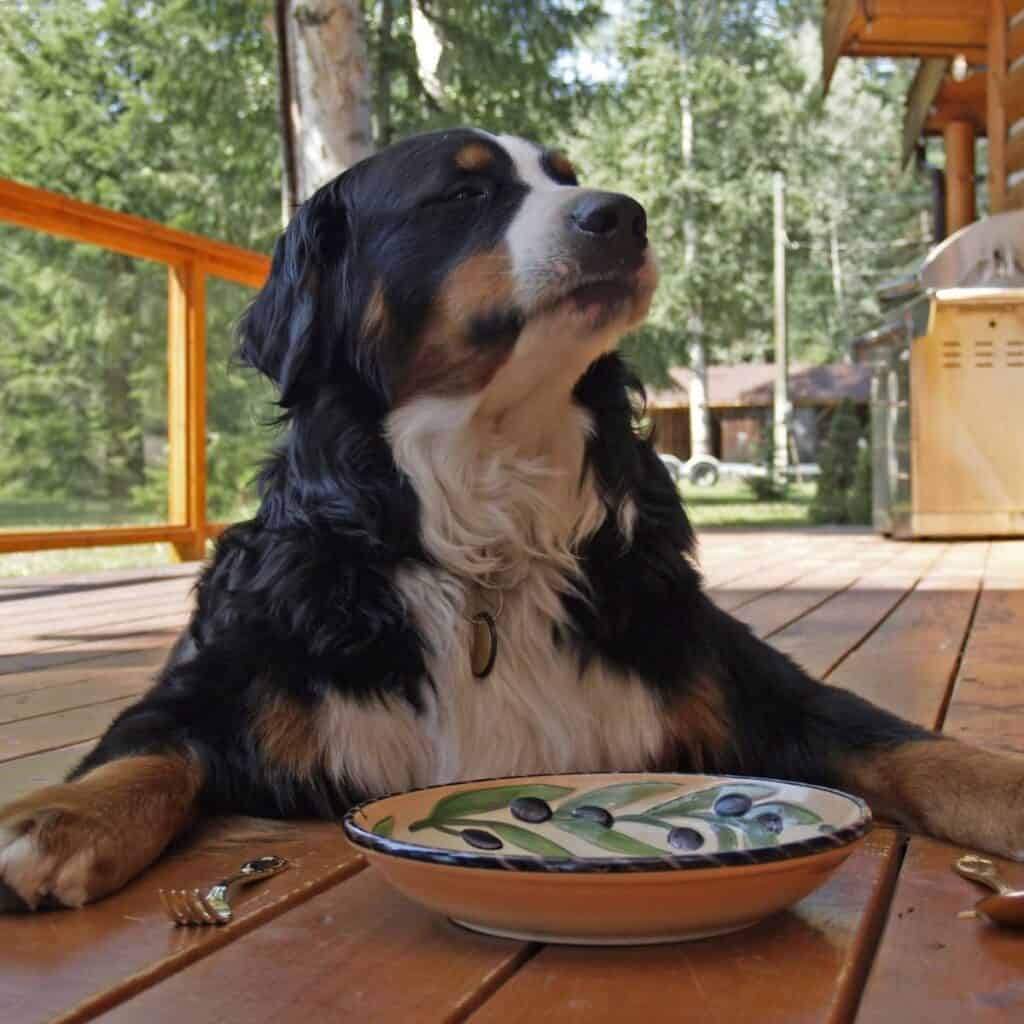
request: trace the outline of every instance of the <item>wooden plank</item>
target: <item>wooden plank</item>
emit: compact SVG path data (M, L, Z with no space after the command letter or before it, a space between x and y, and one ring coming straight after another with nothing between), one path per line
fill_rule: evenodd
M137 653L146 659L165 656L180 633L180 627L138 634L132 634L120 639L105 638L101 641L70 644L64 647L36 653L0 657L0 676L7 674L18 674L83 664L87 662L104 660L113 655L131 655ZM154 655L154 648L163 655Z
M1007 178L1011 171L1007 144L1009 125L1005 103L1007 69L1021 52L1020 48L1024 42L1018 29L1008 34L1008 14L1005 0L989 0L989 25L986 85L986 130L988 138L988 181L989 205L992 213L1002 212L1006 207Z
M261 287L269 272L270 260L268 256L131 215L120 213L5 178L0 178L0 220L52 234L78 242L96 245L133 256L169 263L178 264L191 260L201 260L209 273L253 287Z
M1024 1016L1024 955L1019 934L994 928L976 920L957 920L956 912L972 906L984 891L954 875L950 866L965 849L916 836L911 842L876 960L868 980L857 1019L858 1024L880 1024L893 1020L926 1020L939 1024L969 1020L981 1024L1016 1020ZM993 543L981 598L946 717L944 732L998 751L1024 753L1024 679L1020 673L1021 651L1020 637L1024 635L1024 542ZM1015 887L1024 887L1024 866L996 858L1002 873Z
M34 667L43 667L60 662L61 657L66 655L72 660L78 660L80 656L98 648L103 655L116 650L130 650L173 641L188 621L188 611L174 611L148 617L136 623L125 623L123 628L113 627L105 631L90 631L78 636L70 633L62 638L58 635L38 649L0 655L0 673L25 671Z
M111 702L138 695L148 688L152 681L152 673L135 672L111 677L104 676L67 686L46 688L32 692L0 697L0 725Z
M432 1022L462 1020L533 953L533 947L468 932L415 905L389 888L374 871L366 871L337 886L100 1017L103 1024L126 1022L156 1024L186 1020L193 1024L243 1020L250 1024L280 1024L285 1021Z
M160 584L144 584L138 588L126 587L114 593L107 591L100 596L91 594L73 595L45 603L46 599L19 602L0 625L0 639L6 642L37 639L55 631L69 628L82 629L89 626L106 626L125 621L126 615L136 618L162 608L166 610L187 609L191 604L191 591L194 585L193 580L187 578Z
M917 837L911 841L894 896L889 920L855 1020L857 1024L890 1024L894 1021L926 1021L930 1024L1003 1024L1024 1019L1024 959L1019 932L996 929L975 921L957 919L957 912L971 907L982 895L980 888L955 876L950 865L967 849ZM1000 869L1010 883L1024 889L1024 866L1000 861Z
M1024 169L1024 132L1019 131L1008 138L1006 146L1005 159L1007 175Z
M941 562L879 627L865 644L848 656L829 676L830 682L853 690L863 697L901 716L931 728L937 727L953 678L977 598L982 566L976 565L973 574L965 574L953 561L953 567L944 575Z
M68 746L99 737L118 714L133 703L135 698L129 697L39 717L22 720L0 725L0 763L36 753Z
M95 745L94 741L87 741L62 748L21 758L5 763L0 774L0 805L5 804L41 787L63 781L66 775Z
M760 929L778 928L762 946L761 929L690 945L650 950L591 951L546 948L490 1000L473 1019L488 1024L534 1021L693 1020L808 1022L845 1022L851 1018L895 881L903 842L886 830L875 831L869 856L855 855L831 883ZM954 583L966 593L940 608L928 599L918 599L903 623L921 622L952 635L953 642L941 648L930 669L943 685L929 686L917 709L926 722L939 715L973 603L986 545L973 544L960 556L955 546L905 545L904 573L927 572L921 584L877 630L874 621L900 593L905 580L888 590L881 588L886 576L866 577L863 593L847 591L821 607L814 667L840 662L828 680L863 694L875 688L879 653L890 650L899 626L894 621L923 587ZM809 626L817 611L772 639L784 649ZM860 617L857 629L845 631L844 616ZM901 681L908 690L917 686L912 674ZM967 582L973 570L975 592ZM870 634L855 639L858 628ZM804 927L814 937L805 942Z
M783 631L772 637L772 644L795 660L815 677L824 677L883 622L896 605L915 587L932 562L940 557L941 549L908 545L908 550L891 565L864 574L851 586L790 625Z
M771 636L825 603L834 600L862 576L896 557L906 557L908 551L904 548L896 555L886 552L887 545L879 545L878 549L871 549L858 555L844 559L836 552L835 556L827 559L823 567L800 577L791 583L734 610L733 614L760 636Z
M859 548L840 541L827 547L823 546L820 541L809 543L802 548L789 551L787 557L775 562L756 567L722 585L709 588L708 594L718 607L737 615L740 609L756 601L766 600L768 596L788 587L794 587L814 573L844 564L845 559L855 559Z
M168 489L168 517L171 522L187 524L192 536L187 542L175 542L174 549L178 560L188 561L203 558L206 542L206 324L205 278L198 263L191 261L183 265L168 267L168 316L167 320L169 484Z
M943 84L949 64L946 58L930 58L919 61L917 71L906 96L902 140L901 167L905 168L913 157L927 121L934 102Z
M1024 117L1024 65L1017 65L1013 70L1008 72L1005 79L1005 84L1002 94L1007 125L1012 127L1016 121Z
M0 577L0 601L5 602L58 595L72 595L81 591L100 590L122 586L131 583L153 582L172 577L183 577L194 571L194 567L174 564L163 566L142 567L134 569L105 570L44 575Z
M9 696L50 688L76 684L98 678L114 678L133 673L154 675L166 658L171 641L164 637L159 644L140 647L114 653L99 653L94 656L55 667L38 667L34 670L0 674L0 695Z
M549 946L527 964L473 1015L474 1024L561 1024L629 1021L658 1022L729 1022L749 1019L760 1024L813 1024L845 1020L859 990L860 977L856 969L872 939L871 921L879 917L887 904L898 861L899 842L891 831L877 829L823 887L791 909L743 932L690 943L638 948L586 948ZM426 1021L443 1019L427 1016L415 1019Z
M360 870L363 862L333 823L286 824L248 819L229 819L212 825L112 898L85 909L5 918L0 989L0 1020L29 1024L60 1018L64 1022L92 1019L96 1013L239 938ZM158 888L182 888L208 884L234 871L244 860L271 852L284 856L293 863L289 871L244 891L236 901L236 918L230 925L214 928L175 928L165 917L157 896ZM314 960L319 955L305 934L285 928L283 945L294 958ZM322 942L346 926L342 917L333 922L321 915L313 924ZM269 988L283 984L287 977L278 964L261 968ZM222 998L245 1000L244 992L232 993L225 989Z
M99 528L54 530L0 530L0 553L37 551L70 548L127 545L162 542L172 543L186 541L191 537L191 531L186 526L160 525L104 527Z
M148 599L135 605L105 606L79 616L72 614L59 621L42 622L36 630L24 624L17 635L0 636L0 654L8 655L46 650L71 641L76 642L91 636L99 638L114 631L120 633L145 627L148 622L172 618L175 622L191 613L191 602L186 591L162 599Z

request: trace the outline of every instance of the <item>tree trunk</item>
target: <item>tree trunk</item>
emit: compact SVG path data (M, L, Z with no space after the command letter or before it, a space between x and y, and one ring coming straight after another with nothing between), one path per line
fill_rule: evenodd
M365 23L361 0L275 0L275 24L278 47L280 113L284 171L283 202L286 221L296 206L323 184L373 151L371 120L371 82Z
M376 111L376 138L378 146L385 147L392 141L391 98L392 62L393 0L381 0L381 7L377 51L376 86L374 100Z

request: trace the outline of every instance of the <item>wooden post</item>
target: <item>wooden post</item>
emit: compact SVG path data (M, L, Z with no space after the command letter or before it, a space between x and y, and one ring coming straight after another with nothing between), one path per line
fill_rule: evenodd
M774 470L782 478L788 464L788 429L789 417L788 380L787 312L785 204L785 178L782 172L776 172L773 176L774 240L774 322L775 344L775 381L773 414Z
M186 526L190 532L189 540L173 542L175 557L181 561L201 559L205 554L206 532L206 398L205 275L195 260L184 264L168 266L168 469L168 516L172 524Z
M1005 94L1008 60L1007 47L1008 13L1006 0L990 0L986 87L987 91L988 177L989 208L992 213L1002 212L1006 207L1007 193L1007 146L1008 128L1005 103Z
M951 235L976 220L975 187L975 130L973 125L966 121L952 121L944 127L944 137L946 160L946 196L947 232Z

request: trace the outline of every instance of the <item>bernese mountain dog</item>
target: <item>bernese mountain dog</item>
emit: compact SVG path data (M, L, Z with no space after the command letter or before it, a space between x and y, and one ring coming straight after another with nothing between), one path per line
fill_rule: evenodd
M199 581L196 611L152 689L120 716L66 782L37 791L0 810L0 878L27 906L80 906L115 891L148 865L202 812L337 818L356 800L449 781L545 772L661 770L750 774L838 786L866 797L877 813L939 836L1017 858L1024 854L1024 768L1017 762L933 734L810 676L708 600L694 558L694 536L675 487L637 420L643 390L614 349L622 333L644 320L658 278L642 206L626 195L581 188L568 158L520 139L467 129L429 133L397 143L340 175L305 202L275 247L269 279L240 322L240 357L275 382L286 430L261 473L259 512L225 531Z

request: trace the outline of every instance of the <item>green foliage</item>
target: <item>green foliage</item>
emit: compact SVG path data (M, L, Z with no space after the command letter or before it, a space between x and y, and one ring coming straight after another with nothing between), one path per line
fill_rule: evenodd
M668 367L687 363L692 319L699 316L712 362L761 361L772 346L772 173L779 169L786 173L790 339L792 359L813 362L836 357L854 335L875 323L880 312L873 296L878 283L926 251L918 217L929 201L922 183L900 177L896 167L906 76L870 62L842 62L827 103L821 102L818 29L802 20L819 5L778 0L702 0L702 4L633 3L608 49L623 72L597 95L580 121L577 152L588 182L633 193L646 204L662 280L649 323L627 343L647 380L660 381ZM681 106L686 97L693 115L693 157L689 166L682 161ZM686 266L684 224L688 219L695 227L696 263ZM833 234L838 265L833 267Z
M0 174L262 251L268 249L279 227L280 210L273 41L261 24L269 5L238 0L211 3L44 0L7 3L0 24L0 128ZM24 522L50 521L55 502L64 508L65 522L158 521L166 517L166 271L159 265L15 228L0 227L0 502ZM243 289L210 281L208 306L210 463L209 502L212 515L230 515L247 491L238 481L252 475L266 432L254 422L259 399L248 377L219 371L230 344L230 325L249 298Z
M775 502L784 500L788 494L790 484L787 476L777 474L775 470L775 450L774 435L771 421L762 421L760 438L755 450L753 464L764 471L763 475L749 476L744 478L745 485L751 490L758 501L765 502Z
M819 456L820 473L815 496L810 509L811 520L820 523L847 523L870 522L870 453L854 403L844 399L836 408L832 416L827 437Z
M389 81L391 101L377 134L391 136L468 122L570 148L589 184L632 192L646 203L663 279L650 323L627 340L624 348L650 383L687 358L688 324L699 315L713 362L762 357L771 339L771 171L783 167L789 181L790 318L794 360L830 357L878 315L872 295L876 282L919 253L917 219L926 191L894 172L906 77L865 62L843 62L826 105L819 99L816 30L807 23L821 14L818 0L715 0L621 3L607 19L602 0L421 0L446 45L434 92L419 77L409 0L376 0L366 5L374 83ZM270 0L7 0L0 25L0 174L266 252L281 225L274 40L267 27ZM69 520L159 520L166 503L165 277L161 266L0 226L0 514L48 519L61 507ZM209 281L209 509L215 518L234 516L253 500L249 480L267 444L271 394L246 374L228 370L232 325L249 297L242 288ZM688 96L695 123L693 163L684 167L680 157L680 105ZM682 223L696 226L697 265L685 267ZM844 292L837 298L829 256L834 225ZM393 14L386 32L385 1Z
M421 0L420 6L445 45L438 72L440 95L431 95L420 76L413 39L410 4L394 0L379 0L366 6L372 60L379 75L382 61L391 81L390 136L382 140L379 115L377 129L378 143L430 128L468 125L569 145L573 118L592 90L560 60L604 19L601 0ZM382 12L386 1L393 15L390 36L382 37Z
M11 0L0 23L0 175L266 252L280 227L280 181L274 36L267 29L270 0L94 0ZM0 225L0 516L7 524L108 522L159 521L166 515L166 279L163 267ZM379 37L380 3L368 6L374 57L394 69L391 118L396 134L470 121L539 137L564 135L587 88L551 64L602 16L597 0L526 2L439 0L422 4L448 41L440 103L429 98L418 79L407 3L398 3L391 39ZM239 286L208 280L208 511L213 519L231 518L252 508L252 476L272 434L264 424L273 416L270 390L247 373L229 369L232 325L251 296Z
M853 484L848 496L847 508L848 522L858 524L872 524L873 515L872 474L872 461L869 435L865 434L862 438L858 448Z

